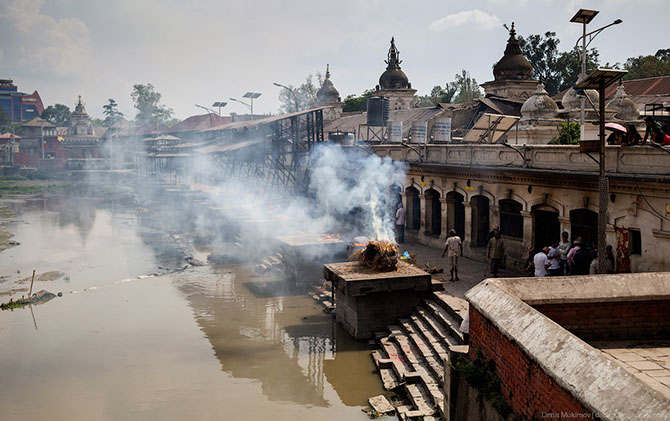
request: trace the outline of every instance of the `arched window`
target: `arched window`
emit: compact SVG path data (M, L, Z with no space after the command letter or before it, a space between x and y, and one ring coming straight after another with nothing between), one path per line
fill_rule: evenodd
M586 209L576 209L570 211L571 237L573 241L581 236L583 243L590 247L592 243L597 244L597 239L598 215L596 212Z
M465 230L465 210L463 202L465 198L460 193L453 191L446 194L447 208L447 230L454 229L460 238L464 240Z
M419 192L416 188L412 187L408 187L406 190L406 198L407 202L406 217L406 228L412 230L420 230L420 205Z
M521 214L522 205L520 203L510 199L499 200L500 218L500 230L502 235L522 239L523 237L523 217Z
M439 192L433 189L430 189L425 192L426 206L425 212L426 230L426 235L439 236L441 232L441 218L442 220L441 212L442 212Z
M471 198L471 207L472 211L471 224L471 231L472 235L471 240L471 245L475 247L486 247L490 227L489 226L489 199L482 195L478 195Z

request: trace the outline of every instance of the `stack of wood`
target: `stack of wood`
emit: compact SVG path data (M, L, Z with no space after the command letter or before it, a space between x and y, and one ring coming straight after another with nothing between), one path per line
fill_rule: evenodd
M389 241L370 241L360 255L360 263L364 266L380 272L393 271L397 270L398 254L398 245Z

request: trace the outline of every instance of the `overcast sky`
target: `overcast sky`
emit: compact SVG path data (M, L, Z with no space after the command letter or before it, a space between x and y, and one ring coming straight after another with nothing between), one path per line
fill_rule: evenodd
M395 36L403 67L417 93L426 95L434 85L445 85L462 69L469 70L479 84L492 79L492 65L502 57L508 35L502 24L514 22L521 36L554 30L561 41L560 51L570 49L581 34L581 25L568 22L579 8L601 10L588 28L593 30L620 18L625 22L602 32L591 44L599 50L602 63L624 62L630 56L653 54L660 48L669 48L667 33L670 4L667 0L606 1L550 0L473 0L469 1L387 0L247 0L0 0L0 78L12 78L22 92L39 92L46 106L60 102L73 108L80 93L91 116L100 117L107 98L114 98L128 118L135 115L130 96L133 84L152 83L163 96L162 103L174 109L177 118L203 113L194 104L208 105L252 91L263 93L254 103L254 113L276 113L279 107L278 90L272 83L299 85L308 74L325 73L326 62L330 64L333 82L343 98L375 86L383 70L391 36ZM230 103L222 112L248 112L242 104Z

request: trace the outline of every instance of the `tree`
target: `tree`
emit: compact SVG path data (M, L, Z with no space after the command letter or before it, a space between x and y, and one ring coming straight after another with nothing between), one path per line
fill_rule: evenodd
M523 53L526 58L531 64L534 70L533 77L541 81L545 84L545 88L550 94L558 92L558 86L560 82L560 77L557 62L559 58L558 45L561 41L554 37L557 36L555 32L547 31L544 35L536 34L532 34L525 38L521 36L518 37L519 43Z
M123 113L117 110L118 105L114 99L108 99L108 104L103 106L103 114L106 116L102 123L105 127L109 128L113 126L119 119L123 117Z
M576 85L578 79L581 73L581 48L575 48L569 51L561 53L559 58L556 63L557 68L560 69L559 76L559 81L556 92L548 94L553 95ZM594 48L586 50L586 75L588 75L599 67L599 52Z
M533 67L534 71L533 77L543 82L546 90L551 96L576 84L578 78L581 73L580 49L576 48L565 52L559 52L558 47L560 40L555 37L557 33L549 31L542 35L533 33L525 38L519 35L518 39L523 54ZM586 75L598 67L599 52L594 48L587 49L586 60Z
M670 75L670 49L659 49L655 55L640 56L628 58L623 68L629 71L623 78L627 80Z
M359 97L353 94L349 95L344 99L343 104L343 112L362 112L367 110L367 100L373 95L373 90L367 88Z
M295 112L296 110L302 110L310 108L314 106L316 102L316 94L322 85L323 83L323 77L320 72L316 72L316 76L311 74L306 77L304 83L297 87L288 84L288 89L282 88L279 93L279 100L281 104L280 108L280 112L285 113ZM318 87L314 83L315 76L317 81Z
M61 104L57 104L48 106L41 114L41 118L51 123L52 124L60 127L69 126L70 122L71 114L70 108L65 105Z
M447 84L445 88L440 87L442 86L437 85L433 87L429 95L423 96L415 96L414 103L414 107L425 107L434 106L440 103L448 103L452 100L457 88Z
M12 119L11 121L11 119L4 109L4 108L0 107L0 134L7 132L11 132Z
M134 84L131 96L134 106L138 110L135 119L139 124L148 124L146 123L156 124L170 119L173 114L173 110L163 105L159 104L162 95L156 91L152 83L147 84Z
M457 93L454 99L454 103L466 103L482 96L478 85L475 79L470 77L470 73L463 69L461 73L455 75L455 81L449 83L448 85L457 92Z
M550 142L551 144L572 145L579 144L580 136L580 124L577 122L562 122L560 126L558 136Z

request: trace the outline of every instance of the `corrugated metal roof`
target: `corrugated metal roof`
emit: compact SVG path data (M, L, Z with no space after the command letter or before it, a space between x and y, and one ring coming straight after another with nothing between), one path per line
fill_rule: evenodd
M408 137L411 129L411 124L413 121L426 122L435 118L446 112L442 107L429 107L425 108L418 108L389 111L389 121L403 122L403 137ZM367 112L363 112L359 114L346 116L330 122L324 126L324 132L330 132L339 131L343 132L358 133L359 126L367 124Z
M216 131L256 126L270 123L292 117L310 113L311 112L325 109L332 108L332 105L326 105L296 112L285 114L276 115L254 120L242 121L228 123L207 129L203 130L203 132Z
M660 76L656 77L632 80L627 80L623 82L625 91L629 96L650 95L670 95L670 76ZM606 98L612 98L616 92L617 84L611 84L606 90Z
M240 149L258 144L267 141L264 139L257 139L237 143L233 144L217 144L206 146L202 148L195 150L200 153L223 153L233 151Z
M198 131L232 122L231 117L227 116L219 116L215 114L205 114L203 115L196 115L189 117L165 130L166 132L173 133L188 131Z
M298 111L292 113L275 115L258 119L258 120L237 121L230 123L222 124L218 126L203 130L203 132L207 132L223 130L236 129L247 127L252 127L270 123L292 117L310 113L314 111L323 110L334 107L331 105L323 105L325 106L311 108L306 110Z
M663 96L670 95L670 76L661 76L657 77L631 80L624 80L623 83L626 94L635 101L634 96L655 96L659 95ZM610 99L614 97L618 84L614 83L606 89L606 99ZM567 89L551 97L555 100L561 100L563 96L569 89Z

